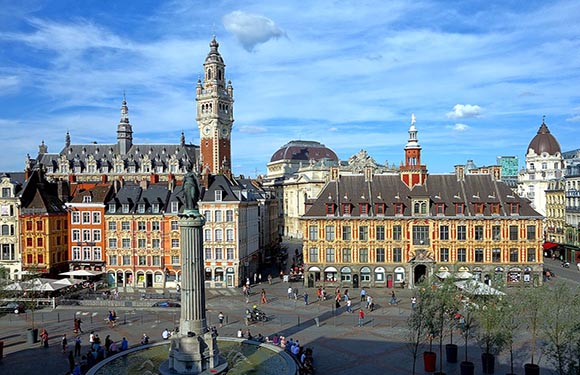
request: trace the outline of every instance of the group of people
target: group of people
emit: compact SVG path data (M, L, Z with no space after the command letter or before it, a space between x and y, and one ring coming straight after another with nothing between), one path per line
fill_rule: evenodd
M61 339L62 353L68 352L69 374L76 375L81 375L86 373L93 366L107 357L129 348L129 343L125 336L119 343L112 340L108 334L103 343L97 333L91 331L89 335L89 348L85 354L81 354L82 346L82 337L78 333L74 339L74 350L68 351L68 337L64 333Z

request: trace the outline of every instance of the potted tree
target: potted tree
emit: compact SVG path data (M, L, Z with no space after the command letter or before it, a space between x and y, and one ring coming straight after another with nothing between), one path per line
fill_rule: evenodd
M543 352L554 367L557 373L561 375L575 373L576 375L579 371L578 357L580 358L578 347L580 340L580 317L577 312L580 305L580 296L578 292L574 292L565 284L560 282L555 285L546 296L544 304L544 314L545 318L541 329L544 340Z
M531 362L524 364L524 371L525 375L539 375L540 369L538 365L534 362L537 348L537 340L544 317L543 308L545 304L545 299L549 293L544 285L539 287L529 288L524 289L521 294L522 298L522 312L521 317L527 321L528 329L527 329L531 336Z
M502 329L504 330L506 337L506 344L509 350L510 369L510 373L505 375L515 375L514 368L514 349L513 345L515 336L523 323L520 317L522 309L521 304L520 289L511 296L511 302L507 304L507 308L505 310L504 319L502 319Z
M460 364L460 375L474 375L475 366L473 362L469 361L468 352L468 341L476 324L474 316L474 305L470 303L465 303L462 312L460 319L460 327L462 334L464 338L464 360Z
M479 306L475 311L476 318L478 322L478 328L476 334L478 342L483 351L481 356L482 360L482 369L484 374L493 374L495 371L495 356L504 349L508 342L508 338L504 328L503 321L506 317L505 299L500 296L486 296L478 301Z
M439 285L433 285L433 296L432 311L435 331L438 333L439 349L439 354L440 358L439 363L439 371L437 374L442 375L444 374L442 366L443 366L443 343L444 337L451 329L451 325L453 321L453 313L456 309L456 291L457 289L451 278L447 278Z
M408 339L407 346L410 351L413 358L412 373L416 375L416 360L419 354L419 350L424 343L426 334L428 331L428 322L430 318L427 303L418 303L407 320L408 332ZM427 290L423 287L419 287L418 296L421 302L423 300ZM433 362L432 368L434 369L435 365Z
M429 281L424 281L419 286L419 299L416 311L420 311L420 314L415 315L416 318L421 320L422 328L428 342L428 350L423 352L424 370L428 372L433 372L436 368L436 354L433 350L433 340L438 335L436 322L434 318L434 312L437 302L434 289L432 285Z

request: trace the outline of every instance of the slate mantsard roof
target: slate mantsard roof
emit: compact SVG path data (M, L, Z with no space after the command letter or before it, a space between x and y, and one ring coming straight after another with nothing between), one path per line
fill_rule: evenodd
M380 217L395 217L394 205L402 202L404 206L403 217L412 217L412 199L417 198L428 198L430 202L427 216L437 217L436 208L436 203L444 203L445 209L443 216L448 217L458 216L455 211L455 203L465 203L465 213L462 218L475 217L474 203L485 203L485 208L483 216L492 216L489 205L493 203L500 203L500 214L493 217L513 217L509 211L509 205L513 203L519 204L519 216L542 218L540 214L531 207L529 200L520 197L511 190L505 183L493 179L492 175L472 175L466 174L463 179L458 179L456 174L430 174L424 185L417 185L412 189L402 182L399 175L374 175L370 181L366 181L364 175L341 176L336 180L329 181L303 217L304 219L322 217L328 217L326 209L328 203L336 205L335 215L329 215L333 217L343 217L342 204L350 203L353 211L345 218L360 216L360 204L367 203L371 206L368 217L376 216L374 212L375 204L382 203L386 204L386 212Z

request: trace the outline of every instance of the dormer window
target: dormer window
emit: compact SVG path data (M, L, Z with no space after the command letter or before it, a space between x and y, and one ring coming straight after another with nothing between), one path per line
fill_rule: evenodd
M520 209L519 203L510 203L510 214L513 215L519 215L519 207Z
M129 205L128 203L124 203L122 206L122 212L125 213L129 213Z
M491 214L494 215L499 215L500 213L500 204L498 203L490 203L489 205Z
M145 205L144 203L140 203L138 206L138 213L145 213Z
M426 215L427 213L427 201L425 200L414 200L413 203L413 214L416 215Z
M108 210L111 213L115 213L116 211L116 204L114 203L109 203Z
M455 203L455 209L456 215L464 215L465 213L465 207L464 203Z
M436 203L436 214L439 215L444 215L445 211L445 204L443 203Z
M152 206L152 212L155 213L159 213L160 207L161 206L157 203L154 203Z
M375 209L376 215L381 215L379 216L385 215L386 207L387 206L383 203L379 203L375 204Z
M220 202L222 201L222 190L216 190L215 193L215 201Z
M395 215L403 215L404 207L403 208L403 203L394 203L394 211Z
M484 214L484 210L485 206L483 203L475 203L473 204L474 208L474 211L476 215L482 215Z
M91 203L92 199L91 201L91 196L89 195L87 195L83 197L83 203Z
M368 216L369 212L369 204L367 203L361 203L360 205L359 203L360 215L363 216Z
M335 215L335 213L336 205L332 203L326 203L326 215Z
M342 203L342 207L343 215L346 216L350 216L352 212L352 205L349 203L344 203L343 205Z

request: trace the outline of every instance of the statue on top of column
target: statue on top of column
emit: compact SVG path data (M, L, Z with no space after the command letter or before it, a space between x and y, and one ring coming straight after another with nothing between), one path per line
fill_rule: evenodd
M194 215L192 216L200 215L199 212L198 202L200 198L200 188L198 179L196 174L191 167L190 167L184 177L183 183L184 201L185 207L183 213L185 215Z

